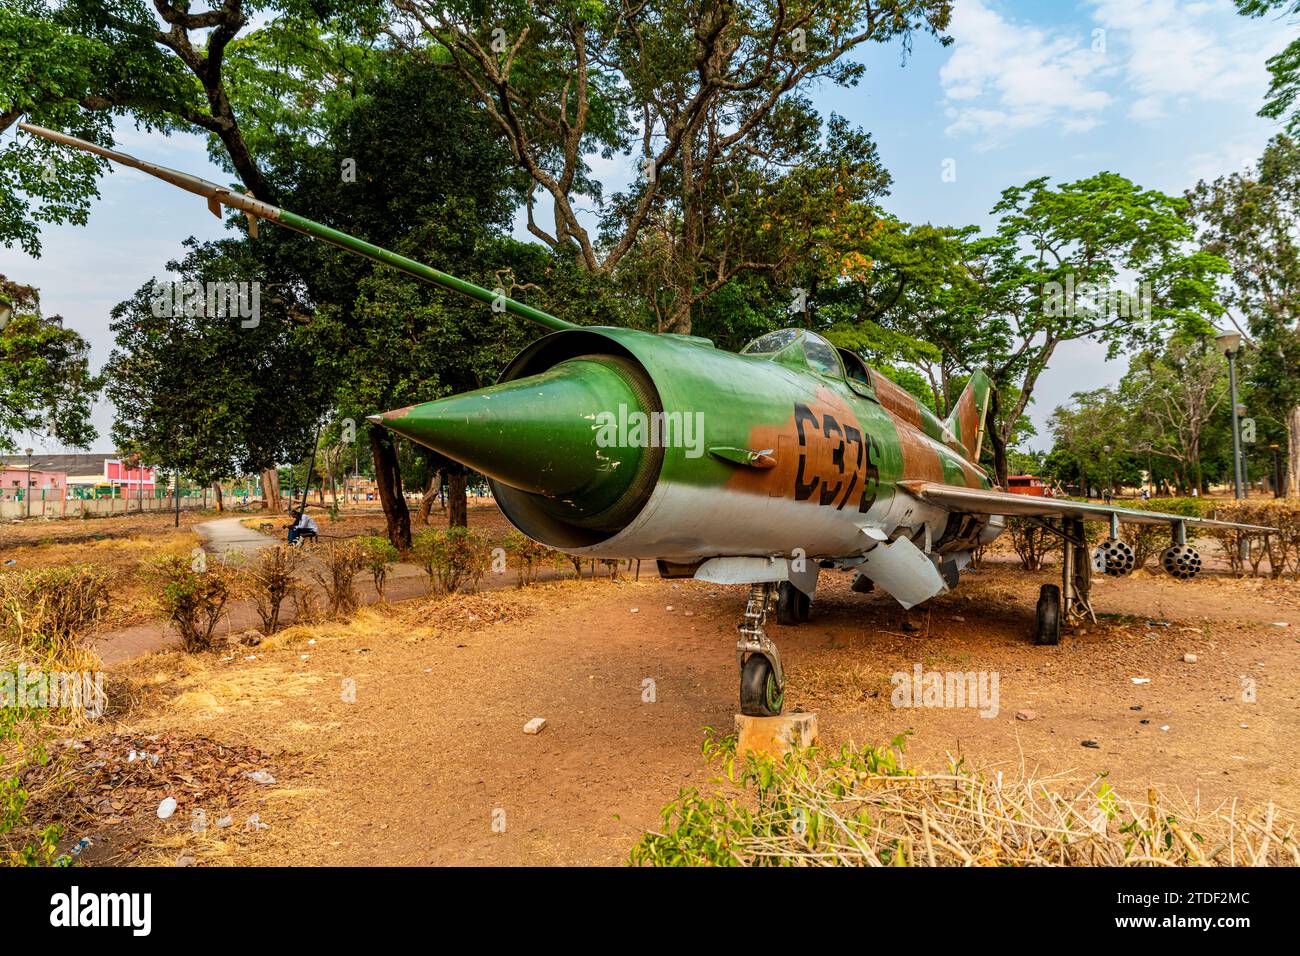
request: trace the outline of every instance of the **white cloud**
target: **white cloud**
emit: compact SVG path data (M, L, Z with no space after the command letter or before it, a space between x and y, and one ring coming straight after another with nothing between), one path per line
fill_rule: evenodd
M1128 117L1141 123L1161 120L1171 108L1195 108L1198 102L1210 100L1241 104L1243 109L1255 112L1269 83L1265 61L1289 40L1284 31L1263 28L1261 22L1239 16L1230 0L1191 3L1186 0L1090 0L1094 19L1106 32L1109 49L1122 61L1123 88L1134 96L1128 107Z
M994 0L957 0L950 31L955 40L953 52L940 71L949 134L975 136L984 149L1011 134L1041 126L1065 133L1081 133L1096 129L1113 109L1131 122L1155 126L1177 113L1192 113L1211 100L1254 114L1268 86L1266 60L1285 46L1293 34L1275 22L1242 18L1229 0L1088 0L1076 28L1051 27L1016 21L996 8Z
M1210 181L1226 174L1252 172L1265 145L1263 134L1252 140L1237 140L1216 145L1213 149L1188 155L1185 159L1186 176L1189 182Z
M1057 123L1064 132L1079 132L1094 128L1100 121L1100 113L1111 103L1111 95L1098 87L1097 79L1107 69L1107 60L1091 48L1091 37L1016 23L987 6L983 0L958 0L950 30L955 40L953 54L940 70L940 81L945 93L950 134L971 134L992 141L1007 133Z

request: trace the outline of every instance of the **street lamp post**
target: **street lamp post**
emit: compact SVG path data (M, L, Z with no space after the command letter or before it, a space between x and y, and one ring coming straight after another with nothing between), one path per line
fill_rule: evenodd
M1229 369L1231 424L1233 447L1233 464L1234 492L1236 500L1245 498L1244 477L1242 467L1240 421L1238 409L1235 360L1237 353L1240 349L1242 336L1238 333L1225 333L1216 337L1216 343L1219 349L1227 357Z
M33 482L32 477L33 462L32 464L33 448L24 449L27 460L26 485L24 493L26 517L30 518L31 514L31 499Z
M1283 493L1281 477L1281 464L1280 447L1278 443L1273 443L1269 446L1272 452L1273 460L1273 482L1274 498L1283 498Z
M1106 486L1103 495L1104 499L1108 504L1113 496L1113 486L1111 478L1110 457L1111 447L1107 444L1102 447Z

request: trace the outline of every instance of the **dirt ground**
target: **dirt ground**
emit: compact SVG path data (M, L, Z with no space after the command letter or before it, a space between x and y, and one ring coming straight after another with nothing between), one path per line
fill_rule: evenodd
M79 733L85 740L65 750L65 780L84 780L130 747L159 749L159 764L96 782L100 804L48 787L33 797L33 809L68 826L65 844L89 836L91 862L171 865L181 853L201 864L617 864L683 785L708 786L713 774L698 753L705 726L730 729L736 707L735 629L745 589L660 580L650 572L638 581L567 581L434 602L423 599L362 611L352 623L296 626L261 645L196 657L167 653L117 665L109 678L115 713ZM825 573L809 624L771 629L788 667L787 708L817 712L824 744L879 743L908 730L907 762L939 767L949 753L991 770L1071 773L1084 783L1100 772L1119 790L1141 796L1149 786L1211 804L1300 806L1300 774L1294 758L1300 726L1300 583L1208 577L1187 584L1146 573L1094 586L1099 622L1067 635L1058 648L1035 647L1029 637L1037 588L1056 572L1028 574L995 560L909 621L887 596L852 594L847 574ZM997 672L999 712L989 719L968 708L895 709L889 676L919 664L926 670ZM190 830L194 809L232 817L230 827ZM168 794L181 802L175 817L160 822L153 809ZM275 784L230 787L258 768L273 774ZM548 724L537 737L523 734L523 723L540 715Z

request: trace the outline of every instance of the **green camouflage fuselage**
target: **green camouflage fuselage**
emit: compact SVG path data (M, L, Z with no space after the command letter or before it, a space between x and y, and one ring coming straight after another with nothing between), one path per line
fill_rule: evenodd
M926 535L936 552L970 546L981 527L948 528L948 512L925 505L897 489L902 480L931 480L964 487L989 488L989 478L964 455L979 442L988 382L978 374L948 421L941 421L905 391L811 333L786 329L774 351L752 354L722 352L703 339L610 328L559 331L532 344L510 364L498 385L384 414L384 425L488 475L502 509L520 530L547 545L587 556L658 559L683 565L718 556L850 558L903 528ZM858 374L845 375L846 361Z

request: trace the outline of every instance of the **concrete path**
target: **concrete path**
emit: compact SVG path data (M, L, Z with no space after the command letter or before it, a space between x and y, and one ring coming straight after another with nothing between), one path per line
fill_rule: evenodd
M210 553L224 555L235 552L252 553L277 543L277 539L245 526L240 517L230 517L195 524L194 530L202 539L204 549Z

